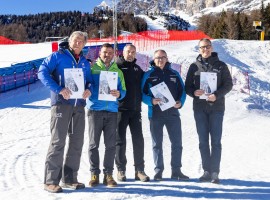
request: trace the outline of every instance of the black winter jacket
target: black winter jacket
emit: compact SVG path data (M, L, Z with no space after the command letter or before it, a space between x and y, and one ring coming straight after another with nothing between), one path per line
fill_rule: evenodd
M119 111L125 111L129 110L136 111L141 111L142 94L141 89L141 82L144 72L136 63L136 59L132 62L125 61L123 57L119 57L116 62L118 66L122 71L123 72L126 86L126 95L123 99L119 101Z
M224 62L220 61L216 52L213 52L210 57L205 60L204 61L201 55L197 56L196 62L191 64L188 71L186 79L185 84L186 93L190 96L194 98L193 101L193 110L216 110L225 111L225 95L231 90L233 86L232 79L230 72L227 66ZM200 72L213 72L217 74L217 89L214 93L217 98L215 102L209 102L204 99L199 99L199 97L194 97L194 91L200 89Z

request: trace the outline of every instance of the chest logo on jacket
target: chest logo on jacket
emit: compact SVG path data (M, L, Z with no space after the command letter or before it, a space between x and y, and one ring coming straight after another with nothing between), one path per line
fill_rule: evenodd
M176 83L176 78L170 78L170 81Z
M222 72L221 71L222 66L221 66L217 68L215 68L211 71L218 73Z

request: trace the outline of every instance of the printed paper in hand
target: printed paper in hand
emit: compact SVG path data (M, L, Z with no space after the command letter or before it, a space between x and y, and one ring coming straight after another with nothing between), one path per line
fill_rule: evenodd
M110 93L111 90L115 90L117 89L118 73L118 72L101 71L100 73L99 88L98 100L115 101L116 101L116 97L112 96Z
M216 73L206 72L201 72L200 77L200 89L201 89L205 91L205 94L200 96L200 99L208 99L208 96L217 90L217 75Z
M71 99L82 98L84 90L85 90L84 83L84 77L83 72L81 68L73 68L71 69L64 69L64 74L65 86L67 89L68 87L71 92L72 93L70 97Z
M159 105L162 111L166 110L174 106L176 103L170 91L167 86L164 82L162 82L150 88L155 98L159 98L161 99L161 103L160 101Z

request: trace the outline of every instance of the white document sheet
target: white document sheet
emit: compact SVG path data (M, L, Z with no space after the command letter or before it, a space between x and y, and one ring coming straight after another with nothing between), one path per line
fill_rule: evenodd
M100 73L99 88L98 100L115 101L116 101L116 97L112 96L110 93L111 90L117 90L118 74L118 72L101 71Z
M201 95L200 98L201 99L208 99L208 96L217 90L217 75L216 73L208 72L201 72L200 77L200 89L201 89L205 91L205 94Z
M162 100L159 104L160 107L162 111L166 110L174 106L176 103L170 91L167 86L164 82L162 82L150 88L155 98L160 98Z
M83 98L82 96L85 89L84 84L84 77L83 72L81 68L73 68L71 69L64 69L64 74L65 86L67 89L68 87L71 92L72 93L70 97L71 99L82 98Z

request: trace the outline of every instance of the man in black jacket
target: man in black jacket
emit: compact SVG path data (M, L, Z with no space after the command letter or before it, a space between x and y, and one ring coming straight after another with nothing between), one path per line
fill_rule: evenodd
M185 84L186 93L193 98L193 108L197 131L199 138L199 146L204 174L199 179L200 181L205 182L219 183L218 175L220 171L221 151L221 147L222 127L225 108L225 96L232 88L232 77L226 64L219 60L217 53L213 51L212 45L210 39L201 39L199 42L199 49L200 53L196 60L196 62L191 65L188 71ZM202 89L202 72L217 76L215 80L216 90L210 94L205 90ZM209 145L209 135L211 138L211 151Z
M131 44L127 44L123 50L123 56L118 58L116 62L118 66L122 71L124 75L126 86L126 95L123 99L119 101L118 124L118 129L116 137L116 154L115 161L118 171L117 177L118 181L126 181L126 173L125 175L127 161L126 154L126 134L127 126L129 126L132 138L134 159L135 173L135 180L139 180L144 182L149 181L149 177L145 174L144 169L144 140L142 131L141 110L142 93L141 92L141 80L143 76L144 72L136 63L136 47Z

